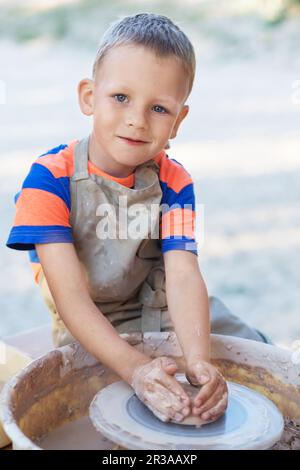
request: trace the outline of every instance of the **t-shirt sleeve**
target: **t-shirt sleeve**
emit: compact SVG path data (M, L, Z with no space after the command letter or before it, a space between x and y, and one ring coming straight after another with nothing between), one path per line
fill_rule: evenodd
M33 250L36 243L42 243L73 242L72 231L70 223L70 209L69 178L56 178L47 167L35 161L32 166L28 175L24 181L21 191L15 196L16 210L13 226L10 232L6 245L10 248L21 250Z
M195 198L193 181L191 177L181 164L172 159L166 157L162 163L160 175L161 186L163 191L162 202L162 209L160 233L161 243L161 248L163 253L172 250L183 250L192 252L197 255L197 245L195 237Z

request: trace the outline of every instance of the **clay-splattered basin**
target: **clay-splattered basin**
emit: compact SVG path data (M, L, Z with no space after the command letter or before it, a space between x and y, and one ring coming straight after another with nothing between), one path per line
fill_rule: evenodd
M11 378L20 370L30 363L31 360L29 356L8 345L1 341L0 342L0 393L6 382ZM7 446L10 442L10 440L3 430L0 418L0 448Z
M1 412L4 429L12 441L14 449L43 449L42 439L59 428L88 415L89 406L94 395L101 389L119 378L90 355L77 343L54 350L34 361L19 373L4 387L1 400ZM233 337L212 335L212 360L228 380L239 383L256 390L265 395L275 403L285 417L286 428L281 440L274 448L300 449L300 364L294 364L291 358L291 352L273 346ZM175 357L180 368L180 372L184 372L185 364L174 333L122 334L123 338L135 347L152 357L167 355ZM114 445L98 434L99 442L105 448L113 448ZM66 431L61 433L60 440L64 439ZM80 441L84 436L79 437L78 449L80 447Z

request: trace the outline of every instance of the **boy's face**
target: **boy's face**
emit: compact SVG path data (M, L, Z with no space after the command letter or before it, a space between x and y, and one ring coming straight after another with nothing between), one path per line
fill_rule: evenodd
M93 158L104 170L114 172L116 176L126 176L132 172L136 166L155 157L166 145L168 140L175 137L179 126L189 109L184 103L188 93L189 81L186 73L180 62L172 56L165 58L159 58L149 49L136 45L125 45L116 47L110 50L99 66L94 81L86 79L81 81L79 85L79 97L81 109L84 114L93 115L93 127L91 149L95 154ZM128 139L141 142L133 142Z

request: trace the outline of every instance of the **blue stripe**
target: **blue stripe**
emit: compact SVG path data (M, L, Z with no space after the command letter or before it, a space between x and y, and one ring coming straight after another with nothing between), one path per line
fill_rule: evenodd
M164 253L168 251L175 250L181 250L188 251L192 252L197 255L197 243L195 240L188 237L180 236L172 236L161 240L162 252Z
M60 152L62 150L68 146L67 144L62 144L58 146L49 150L45 153L39 156L38 158L39 158L46 155L51 154L56 154Z
M189 184L180 190L179 193L175 192L173 189L169 188L165 182L160 182L163 193L161 204L166 204L171 207L173 205L177 203L178 207L184 208L184 205L192 205L191 209L195 211L195 200L194 187L192 183Z
M36 263L40 263L40 262L39 258L35 249L28 251L29 257L30 262Z
M22 188L37 189L47 191L59 197L64 201L70 211L71 209L70 182L69 177L63 177L55 178L49 169L42 165L38 163L34 163L31 168L30 172L24 181Z
M17 250L35 250L35 243L73 243L72 228L55 225L51 226L21 226L13 227L10 233L9 237L7 241L6 246Z
M194 242L195 240L194 238L186 237L188 236L178 235L173 235L162 239L162 241L167 240L183 240L185 242Z

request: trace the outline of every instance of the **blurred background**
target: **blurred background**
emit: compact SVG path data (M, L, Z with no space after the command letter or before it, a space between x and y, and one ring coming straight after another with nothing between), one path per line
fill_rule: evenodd
M199 263L210 294L219 296L233 312L271 337L276 344L289 346L300 337L300 27L300 0L210 0L111 1L91 0L0 0L0 146L1 160L0 175L1 219L0 270L1 274L0 297L0 338L50 322L38 288L34 283L26 252L10 251L5 245L14 217L14 195L19 190L32 162L48 149L86 135L90 130L91 121L81 114L77 102L76 89L79 79L91 75L92 65L101 35L111 22L127 14L151 12L167 15L188 34L195 47L198 63L194 89L188 100L190 112L168 154L182 163L192 175L195 183L197 203L204 205L204 222L198 223Z

